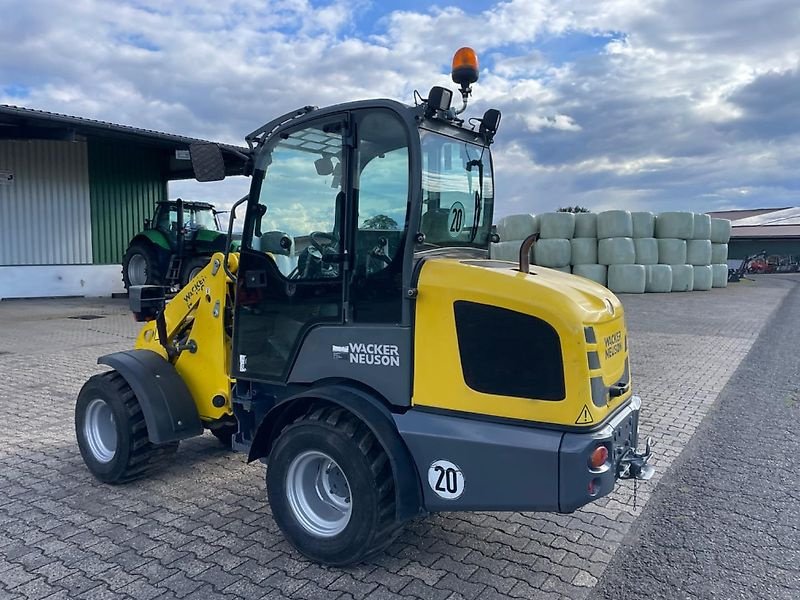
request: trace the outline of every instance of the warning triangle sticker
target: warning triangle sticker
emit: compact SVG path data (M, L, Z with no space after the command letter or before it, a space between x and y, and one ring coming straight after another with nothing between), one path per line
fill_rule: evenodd
M593 423L593 418L588 408L588 405L584 405L584 406L578 417L574 423L581 425L586 424Z

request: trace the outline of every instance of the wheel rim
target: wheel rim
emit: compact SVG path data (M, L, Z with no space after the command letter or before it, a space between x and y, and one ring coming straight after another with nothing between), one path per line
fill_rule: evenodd
M306 531L316 536L326 538L332 537L342 532L350 521L352 510L351 494L348 480L336 462L327 454L317 451L307 451L294 458L289 466L286 481L286 492L290 507L296 519Z
M144 256L140 254L134 254L129 260L127 270L128 268L128 278L130 285L145 285L147 281L147 262Z
M98 462L107 463L111 461L116 453L117 443L117 430L114 415L108 403L102 399L96 398L91 401L87 407L85 415L83 431L91 453Z
M187 283L195 278L199 273L202 269L203 267L198 266L191 269L188 276Z

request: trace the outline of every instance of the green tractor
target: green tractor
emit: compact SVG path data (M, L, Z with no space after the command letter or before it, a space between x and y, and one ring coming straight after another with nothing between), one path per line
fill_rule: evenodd
M173 201L162 201L157 203L153 218L145 221L144 229L132 239L124 255L122 263L122 273L125 289L139 285L185 286L208 262L214 252L225 252L226 234L221 228L217 217L218 213L211 204L199 202L186 202L179 198Z

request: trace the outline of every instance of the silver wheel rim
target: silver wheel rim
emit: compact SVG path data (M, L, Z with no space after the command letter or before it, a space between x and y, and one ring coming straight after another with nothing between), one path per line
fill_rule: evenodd
M128 278L130 285L145 285L147 280L147 262L144 256L140 254L134 254L129 260L127 268L128 270Z
M336 462L327 454L317 451L306 451L294 458L288 468L286 480L286 492L288 501L295 518L306 531L315 536L325 538L332 537L342 532L350 521L352 510L350 487L346 477Z
M92 399L86 409L83 431L91 453L98 462L107 463L111 461L116 453L117 443L117 430L114 415L108 403L101 398Z
M199 273L202 269L204 267L196 267L190 270L187 282L193 280Z

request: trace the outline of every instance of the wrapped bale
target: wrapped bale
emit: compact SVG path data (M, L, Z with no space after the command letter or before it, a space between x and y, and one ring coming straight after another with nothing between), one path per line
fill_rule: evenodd
M658 249L658 264L678 265L686 263L687 253L687 245L686 241L681 239L668 238L666 239L657 239Z
M654 264L646 266L646 282L645 291L649 293L664 293L671 292L672 288L672 269L671 265Z
M728 277L728 266L726 262L725 264L712 264L712 287L717 288L723 288L727 287Z
M635 238L650 238L654 237L655 223L655 215L650 212L631 212L633 236Z
M672 276L672 292L685 292L693 290L694 272L694 268L692 265L680 264L671 264Z
M539 215L539 231L542 239L570 239L574 236L575 222L575 214L566 212L558 212L554 213L546 213Z
M540 239L534 245L534 262L539 265L547 267L565 267L569 266L571 257L571 247L570 240L566 239Z
M712 288L713 280L713 271L711 265L698 265L693 267L693 291L707 291Z
M575 213L575 223L574 238L597 238L597 214L593 213Z
M694 213L690 212L665 212L657 215L655 223L655 237L663 239L674 238L687 240L693 238L694 218Z
M601 212L597 216L597 236L599 239L610 238L630 238L633 234L633 229L631 213L623 210L613 210Z
M726 244L729 242L731 234L731 221L726 219L712 218L711 221L711 234L710 238L713 243L722 244Z
M573 274L579 276L592 280L604 286L607 284L607 268L605 265L593 264L583 264L581 265L575 265L572 270Z
M615 293L634 293L639 294L645 292L646 282L646 267L642 265L628 264L616 264L608 267L608 288Z
M610 265L635 264L635 248L633 239L628 237L619 237L617 238L607 238L598 240L598 264Z
M500 238L501 242L517 241L521 241L539 230L539 226L537 217L531 214L516 214L503 217L497 224L497 232Z
M712 257L712 246L710 240L706 239L700 239L696 240L687 240L687 254L686 263L688 264L700 266L710 265Z
M728 252L728 244L722 243L712 243L711 260L711 264L727 264Z
M658 264L658 242L654 237L646 238L634 238L635 254L635 263L643 265L653 265Z
M500 260L515 262L519 262L519 254L521 243L520 241L502 241L498 243L492 243L490 246L490 258Z
M576 238L570 239L571 247L571 265L593 264L597 264L597 239L593 238Z
M696 240L710 240L711 234L711 218L708 214L695 213L693 223L693 233L692 238Z

